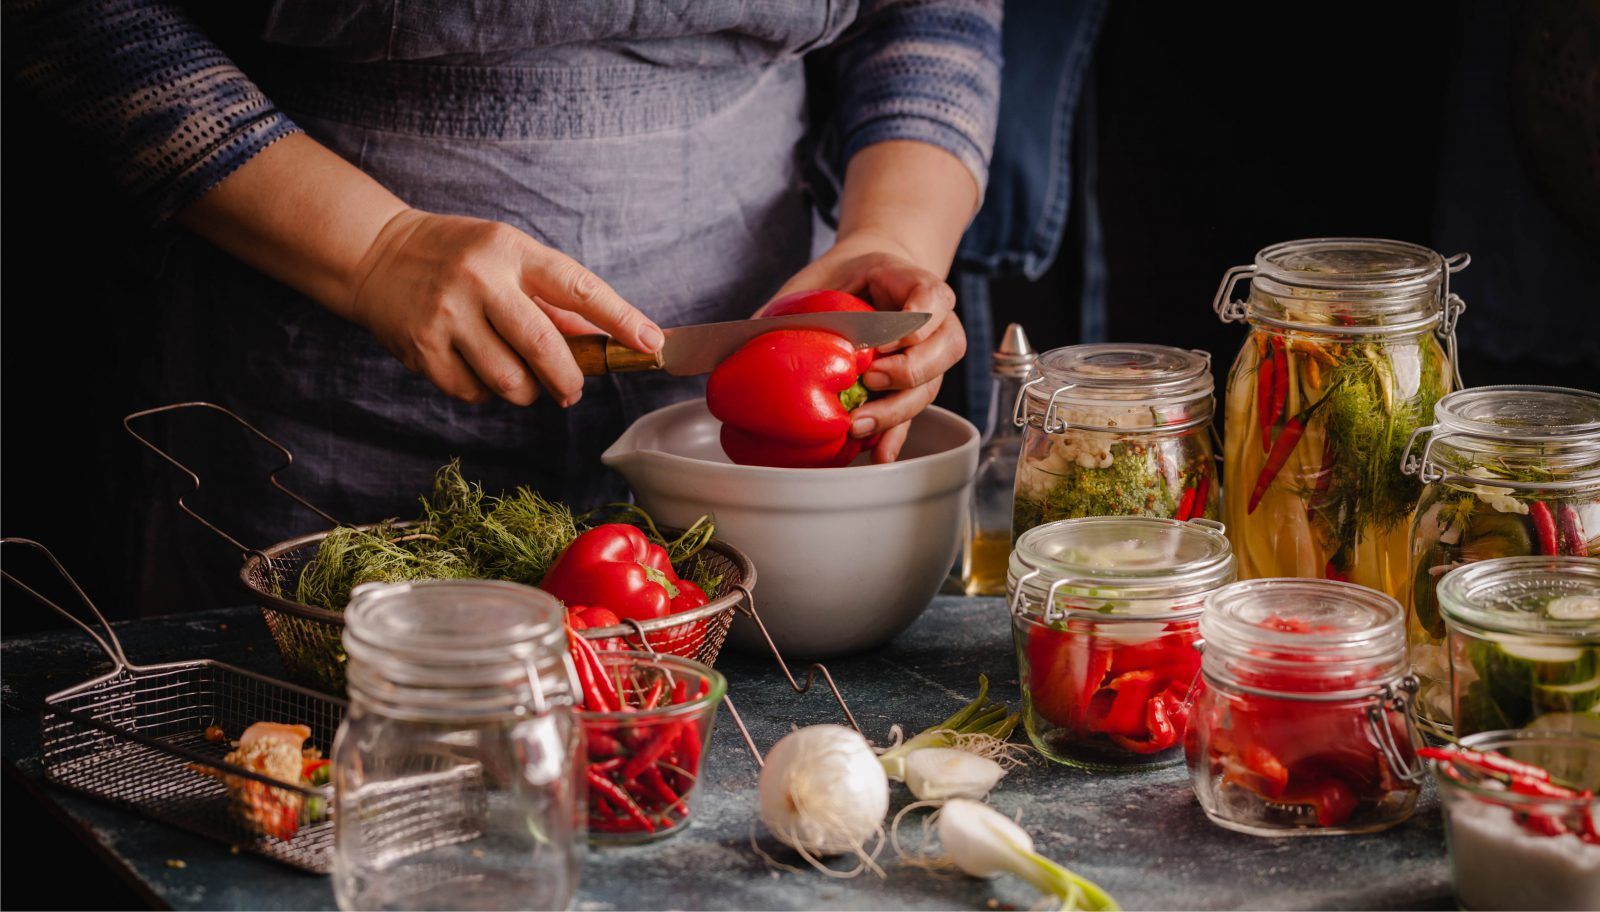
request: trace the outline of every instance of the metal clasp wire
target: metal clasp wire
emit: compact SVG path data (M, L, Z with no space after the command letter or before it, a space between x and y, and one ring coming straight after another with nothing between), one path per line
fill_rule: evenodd
M1029 389L1043 383L1045 379L1042 375L1024 383L1019 390L1014 404L1013 415L1013 424L1020 428L1027 424L1027 420L1024 414L1025 405Z
M1445 267L1442 282L1442 313L1438 331L1446 347L1446 353L1451 363L1456 389L1465 388L1460 371L1457 346L1456 327L1459 317L1467 307L1463 298L1450 290L1450 276L1465 269L1471 262L1470 254L1462 252L1444 259Z
M1425 776L1425 768L1421 762L1408 759L1396 742L1392 726L1388 723L1387 714L1390 710L1399 713L1405 721L1406 733L1414 756L1419 737L1413 723L1410 706L1419 688L1419 679L1413 674L1409 674L1385 686L1378 694L1378 703L1367 705L1366 716L1377 746L1396 775L1406 783L1421 783Z
M1426 484L1437 482L1443 475L1432 467L1431 451L1436 439L1434 432L1439 428L1437 424L1416 427L1409 436L1404 450L1400 467L1402 474L1417 476L1418 480ZM1413 452L1418 437L1425 433L1430 435L1420 457Z
M1213 299L1213 310L1223 322L1243 322L1246 318L1246 301L1231 299L1233 292L1239 280L1255 273L1257 268L1253 264L1232 267L1226 271Z
M1041 429L1047 434L1057 434L1066 430L1069 426L1069 422L1056 415L1059 397L1075 388L1075 384L1065 384L1055 390L1048 401L1041 420ZM1056 417L1052 424L1052 416Z

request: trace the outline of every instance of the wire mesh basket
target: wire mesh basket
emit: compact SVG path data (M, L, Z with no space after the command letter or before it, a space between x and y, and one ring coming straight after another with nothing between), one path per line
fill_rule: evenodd
M98 621L100 632L3 570L2 575L86 632L112 658L113 671L45 698L41 719L42 758L47 780L155 819L308 871L326 874L333 863L332 786L304 787L274 779L226 761L233 739L260 720L303 724L312 731L305 744L327 755L345 712L345 701L220 662L201 660L142 666L129 662L110 624L46 548L25 538L3 540L43 551Z
M290 539L263 549L250 548L191 509L180 496L177 504L185 513L240 550L245 555L240 577L259 607L291 681L335 694L344 692L346 658L342 647L343 614L296 601L281 594L294 592L300 574L332 529ZM655 620L581 631L590 640L623 638L632 646L641 647L645 638L653 650L713 665L728 634L734 612L743 604L750 605L757 572L749 559L731 545L714 538L695 557L702 577L718 579L704 606ZM293 464L293 455L287 448L228 409L209 402L189 402L149 409L127 416L123 423L131 435L189 477L196 492L201 487L197 474L133 429L132 422L155 414L189 408L205 408L223 414L278 451L285 461L267 474L271 485L336 527L340 522L279 482L276 474ZM408 528L415 524L389 522L387 529ZM353 527L363 531L378 528L378 523ZM662 528L662 534L671 535L684 530Z

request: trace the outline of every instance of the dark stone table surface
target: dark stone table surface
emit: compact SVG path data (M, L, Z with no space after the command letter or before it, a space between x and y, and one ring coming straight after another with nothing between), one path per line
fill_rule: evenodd
M1410 822L1378 835L1264 840L1217 828L1202 815L1182 767L1125 775L1089 774L1035 759L1007 777L989 801L1004 813L1019 816L1041 852L1101 884L1128 909L1450 908L1450 881L1437 798L1430 785ZM885 857L886 878L868 875L849 880L774 869L751 848L752 835L779 860L798 860L755 827L757 769L724 711L715 733L693 827L654 846L592 850L586 859L574 909L945 909L1028 908L1037 898L1026 884L1009 877L994 881L939 877ZM4 641L0 754L51 806L104 849L99 857L138 884L151 900L177 908L264 909L333 908L330 880L287 868L48 785L38 761L37 712L43 696L109 670L109 662L81 632L67 631ZM911 629L877 652L829 663L867 735L882 744L893 722L914 732L945 717L974 695L979 672L990 675L996 697L1017 704L1017 673L1001 601L941 596ZM275 650L255 609L235 608L118 624L128 657L138 664L209 657L273 674L282 673ZM717 662L758 745L766 749L791 726L838 720L837 708L825 693L793 694L769 657L728 654ZM902 786L895 786L894 809L912 800Z

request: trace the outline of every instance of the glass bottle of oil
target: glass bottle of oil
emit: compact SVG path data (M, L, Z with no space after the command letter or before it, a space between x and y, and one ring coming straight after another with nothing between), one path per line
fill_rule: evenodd
M1015 474L1023 435L1011 418L1019 391L1038 360L1021 325L1014 323L1007 326L992 362L992 387L963 546L960 571L963 590L969 595L1004 595L1010 550Z

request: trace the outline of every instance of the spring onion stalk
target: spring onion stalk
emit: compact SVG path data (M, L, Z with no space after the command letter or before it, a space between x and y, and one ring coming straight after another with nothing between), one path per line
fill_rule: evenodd
M1035 852L1031 836L1013 821L979 801L953 799L944 803L935 816L935 825L944 859L970 876L987 879L1008 873L1021 877L1042 893L1056 898L1059 910L1092 910L1096 912L1114 912L1121 907L1100 887Z
M907 781L906 760L914 751L931 748L954 749L1002 763L1015 762L1013 748L1005 743L1018 722L1020 714L1010 712L1005 704L987 700L989 681L980 674L978 696L960 711L911 738L895 744L877 756L886 774L893 781ZM891 734L898 739L900 731L897 725Z

